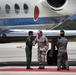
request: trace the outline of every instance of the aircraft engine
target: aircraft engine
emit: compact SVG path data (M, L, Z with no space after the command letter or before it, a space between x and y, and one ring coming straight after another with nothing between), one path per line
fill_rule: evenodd
M76 5L76 0L46 0L46 4L53 10L58 13L64 15L69 15L76 14L76 7L75 9Z

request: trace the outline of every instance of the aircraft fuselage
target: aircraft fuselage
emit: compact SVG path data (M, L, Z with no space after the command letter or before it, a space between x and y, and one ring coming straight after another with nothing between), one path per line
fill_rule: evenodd
M65 14L64 16L59 14L55 12L47 6L42 3L42 0L0 0L0 27L2 30L9 29L54 29L52 28L56 27L62 23L67 19L67 17Z

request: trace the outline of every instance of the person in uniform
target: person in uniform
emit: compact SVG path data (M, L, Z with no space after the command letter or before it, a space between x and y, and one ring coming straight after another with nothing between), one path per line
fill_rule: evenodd
M48 50L49 46L48 40L47 37L43 36L43 34L41 30L39 30L38 33L38 35L33 42L33 44L34 46L37 42L38 44L38 53L37 51L38 55L39 68L37 69L44 69L45 67L44 68L45 63L45 59L46 51Z
M32 48L33 42L32 44L33 39L32 41L33 33L33 31L29 31L28 34L29 35L26 40L26 49L25 47L26 55L26 60L27 68L25 69L33 69L31 68L30 67L32 55Z
M60 70L61 69L61 65L64 63L67 70L69 70L68 57L67 52L67 48L68 40L64 37L64 33L65 34L63 30L61 30L60 33L60 40L59 38L57 44L58 42L58 48L59 46L58 50L57 61L57 70Z
M63 60L61 60L61 65L62 65L61 69L66 69L66 68L65 64ZM58 40L62 38L60 37L59 35ZM61 33L62 33L62 32L61 31ZM58 45L57 44L57 46L58 46ZM57 47L57 49L58 49L58 48Z

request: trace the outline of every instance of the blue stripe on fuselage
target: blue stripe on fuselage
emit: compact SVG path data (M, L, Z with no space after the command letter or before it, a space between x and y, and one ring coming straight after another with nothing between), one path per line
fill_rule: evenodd
M33 18L18 18L4 19L0 19L0 26L8 26L12 25L10 26L23 25L35 25L42 24L46 24L59 23L63 17L44 17L40 18L36 21L35 22Z

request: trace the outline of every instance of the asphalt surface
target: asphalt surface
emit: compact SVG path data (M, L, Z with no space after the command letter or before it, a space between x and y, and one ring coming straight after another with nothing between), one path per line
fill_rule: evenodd
M37 57L37 45L33 47L32 55L32 59L31 68L32 66L33 70L26 70L26 58L25 47L25 43L23 42L21 43L10 43L0 44L0 75L76 75L76 42L69 42L68 45L68 56L69 60L70 70L69 71L65 70L61 70L59 71L55 70L57 69L57 66L55 65L48 65L46 61L45 68L44 70L39 70L38 67L39 67ZM49 43L49 48L50 50L51 46Z
M20 43L22 42L18 43L10 43L0 44L0 66L26 66L26 58L25 47L25 43L24 42ZM69 65L72 66L76 66L76 42L69 42L68 45L68 50L67 48L68 54L69 61L68 59L69 62ZM32 52L32 61L31 66L38 66L37 53L37 45L33 47ZM49 42L49 50L51 48L51 44ZM49 66L47 63L47 60L46 59L46 64L44 65Z

